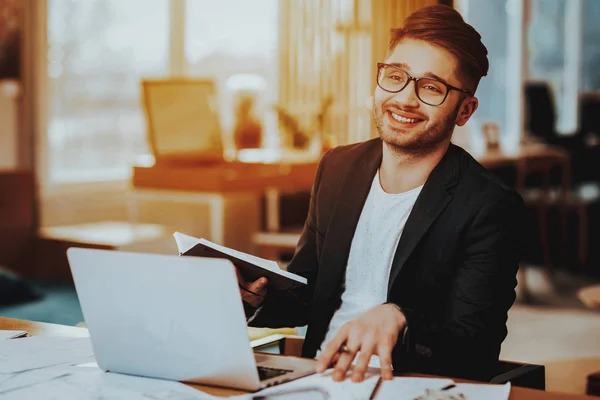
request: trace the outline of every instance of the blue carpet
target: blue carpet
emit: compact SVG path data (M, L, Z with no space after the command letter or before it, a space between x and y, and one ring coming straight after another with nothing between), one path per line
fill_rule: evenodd
M53 323L73 326L83 321L83 317L79 302L73 284L34 282L32 284L37 292L42 295L39 300L13 305L0 307L0 316L43 322Z

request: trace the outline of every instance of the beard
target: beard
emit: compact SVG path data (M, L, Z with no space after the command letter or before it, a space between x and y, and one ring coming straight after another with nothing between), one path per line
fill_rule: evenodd
M428 120L429 123L422 127L412 129L410 132L397 129L391 126L385 126L386 111L374 104L372 109L374 119L380 138L390 147L398 153L416 155L423 155L431 153L437 148L439 144L445 141L451 137L453 132L457 115L459 111L459 107L457 107L449 114L445 118L434 121Z

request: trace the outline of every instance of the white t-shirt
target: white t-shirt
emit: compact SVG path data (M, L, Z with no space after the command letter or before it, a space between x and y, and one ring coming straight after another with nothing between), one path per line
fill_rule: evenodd
M341 298L342 302L340 307L335 313L331 321L324 341L321 346L321 351L344 323L357 317L372 308L386 302L389 278L392 262L404 227L412 209L421 190L422 186L400 194L387 194L381 186L378 171L373 180L371 188L361 213L357 227L352 242L345 277L345 289ZM373 367L379 367L379 357L373 356L369 365Z

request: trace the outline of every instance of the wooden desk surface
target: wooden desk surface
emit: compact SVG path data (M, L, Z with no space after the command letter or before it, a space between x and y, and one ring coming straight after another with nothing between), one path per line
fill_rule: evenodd
M160 189L225 193L242 191L247 192L263 192L269 188L292 191L297 190L311 190L314 179L318 162L296 164L271 164L235 163L219 164L211 166L181 166L169 165L145 167L139 166L133 167L132 186L139 189Z
M308 191L312 186L318 165L318 161L298 163L225 163L201 166L185 165L158 165L146 167L138 166L133 167L132 186L138 189L162 189L213 192L224 192L247 191L263 192L268 188L293 191L297 190ZM481 164L489 168L513 165L520 160L529 158L555 160L568 162L568 153L563 149L541 144L527 144L511 152L499 150L472 154Z
M63 336L76 337L85 337L89 336L87 329L60 325L20 320L0 317L0 330L24 330L33 335ZM513 387L511 391L510 400L583 400L585 399L590 400L599 399L596 397L587 396L581 395L573 395L547 392L536 390ZM209 387L198 385L189 385L207 393L218 396L228 396L244 394L240 391ZM405 376L412 376L411 373Z
M590 374L600 372L600 357L594 357L590 358L583 358L564 360L549 362L545 364L546 372L546 389L552 391L560 391L564 393L585 393L587 385L587 376Z

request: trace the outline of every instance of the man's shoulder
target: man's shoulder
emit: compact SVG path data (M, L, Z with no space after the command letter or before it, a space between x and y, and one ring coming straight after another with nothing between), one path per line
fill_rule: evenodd
M477 197L482 201L488 203L491 201L502 201L522 202L521 197L515 189L502 180L493 172L489 170L482 165L470 154L465 150L457 146L455 146L458 151L463 170L459 185L461 189L467 191L472 195Z
M350 165L358 161L363 157L378 151L380 151L382 144L381 139L377 138L357 143L338 146L331 149L327 152L323 158L329 164L338 164Z

